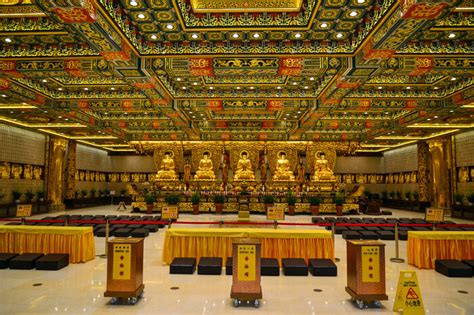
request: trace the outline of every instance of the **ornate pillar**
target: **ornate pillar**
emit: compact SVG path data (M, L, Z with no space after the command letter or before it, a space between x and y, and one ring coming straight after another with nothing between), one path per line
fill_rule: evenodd
M429 175L429 151L427 143L423 142L419 142L417 146L418 152L418 182L419 202L425 202L430 201L430 193L429 184L430 180Z
M76 163L76 159L77 143L74 141L69 141L68 145L66 167L66 174L65 178L66 182L66 194L65 194L67 199L71 199L75 198L75 181Z
M55 137L51 137L49 144L48 169L49 169L47 180L47 199L51 204L51 210L55 210L59 211L64 210L63 198L64 186L64 163L67 145L68 141L65 139Z
M433 207L442 208L449 208L449 190L450 185L449 176L449 166L448 162L449 154L447 149L448 145L448 141L444 140L431 140L427 141L431 157L431 175L433 195Z

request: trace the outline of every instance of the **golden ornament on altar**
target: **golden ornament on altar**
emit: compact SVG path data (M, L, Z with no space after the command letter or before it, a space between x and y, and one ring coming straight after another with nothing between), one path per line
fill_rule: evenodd
M203 157L199 162L198 170L196 172L195 179L207 179L214 180L215 176L213 168L213 163L211 159L210 158L210 153L208 152L203 152Z
M279 158L277 162L275 174L273 176L273 180L275 180L294 181L295 177L293 173L290 169L290 165L289 161L286 157L286 153L282 152L279 153Z
M241 157L238 162L236 171L234 175L234 181L237 180L255 180L255 177L254 172L251 165L251 161L248 158L248 153L244 151L240 155Z
M156 177L157 180L170 179L176 180L177 178L176 172L175 169L175 163L171 152L165 152L164 158L162 159L161 164L160 170L157 172Z

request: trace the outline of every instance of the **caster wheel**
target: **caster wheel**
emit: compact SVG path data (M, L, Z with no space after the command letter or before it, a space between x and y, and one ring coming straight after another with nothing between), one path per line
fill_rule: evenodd
M240 303L240 301L236 299L233 299L233 306L235 307L239 307Z
M364 302L360 300L356 300L357 306L360 308L358 309L363 309L364 307Z
M374 306L378 308L382 307L382 303L381 302L377 300L378 301L375 301L373 302Z
M110 302L112 304L118 304L120 300L121 299L117 297L113 297Z
M128 300L129 304L134 305L136 304L138 300L137 297L130 297Z
M259 300L258 299L254 301L254 306L255 308L259 308L260 304Z
M144 292L141 292L139 296L141 298L145 297L144 296Z

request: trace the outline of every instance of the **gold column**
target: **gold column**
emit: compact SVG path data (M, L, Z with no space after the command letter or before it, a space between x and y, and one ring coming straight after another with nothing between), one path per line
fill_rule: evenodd
M427 140L431 157L431 175L433 195L433 207L440 208L448 208L449 193L450 189L449 174L448 153L446 149L447 145L448 144L446 140Z
M66 179L66 197L67 199L71 199L75 198L75 182L76 160L76 155L77 143L74 141L70 141L69 140L67 153L66 176L65 181Z
M49 148L48 167L49 170L47 180L47 190L48 194L47 197L51 204L51 210L55 210L59 211L64 210L63 198L64 178L64 163L67 145L68 141L66 139L51 137L49 144Z
M425 202L430 200L429 177L429 152L428 145L424 142L419 142L417 146L418 156L418 182L419 202Z

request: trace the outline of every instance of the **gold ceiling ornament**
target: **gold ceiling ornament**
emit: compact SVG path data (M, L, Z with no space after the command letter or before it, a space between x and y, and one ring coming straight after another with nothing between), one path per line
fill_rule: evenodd
M261 0L257 1L245 0L191 0L191 7L195 13L210 13L233 12L299 12L301 9L303 0L281 0L277 1L271 0Z
M30 0L0 0L0 5L4 6L19 5L31 5L32 3L32 1Z

